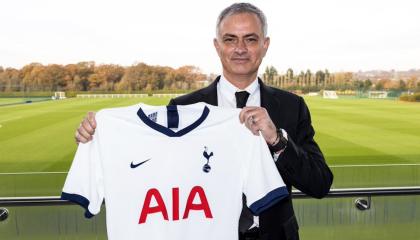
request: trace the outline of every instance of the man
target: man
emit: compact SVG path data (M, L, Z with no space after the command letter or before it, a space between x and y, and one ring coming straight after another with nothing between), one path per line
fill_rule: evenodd
M248 3L235 3L222 11L218 19L216 29L216 37L213 42L223 67L223 74L207 87L186 95L171 100L169 105L183 105L202 102L225 107L244 107L240 115L240 119L255 135L262 134L272 152L278 170L285 182L290 193L292 186L315 198L322 198L328 193L333 180L333 176L325 161L322 153L314 140L314 130L311 124L310 114L303 98L282 90L266 86L257 76L259 67L271 42L267 35L267 25L265 16L261 10ZM245 208L240 220L240 239L271 239L280 240L299 239L298 227L290 196L262 213L258 221L254 221ZM78 142L86 142L91 139L96 125L93 113L89 113L76 132L76 138Z

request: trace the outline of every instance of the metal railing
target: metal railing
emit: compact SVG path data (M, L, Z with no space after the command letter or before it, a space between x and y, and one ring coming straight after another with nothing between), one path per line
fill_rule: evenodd
M412 195L420 195L420 186L411 186L407 187L388 187L366 188L349 188L331 189L326 198L348 197L369 196L389 196ZM311 198L311 197L297 190L293 190L293 198ZM1 199L0 202L1 205Z
M407 187L361 188L346 188L332 189L324 199L320 201L312 198L297 190L293 191L295 213L300 226L300 231L303 239L330 239L351 240L356 239L387 240L400 238L407 239L417 239L420 234L420 186ZM63 200L58 196L40 196L36 197L0 197L0 239L40 239L44 240L67 239L106 239L106 207L102 206L101 214L92 219L84 219L83 209L70 202Z
M417 195L420 195L420 186L413 186L411 187L395 187L361 188L349 188L331 189L326 198L353 197L385 196ZM42 196L38 197L0 197L0 207L15 206L42 206L59 205L63 205L74 204L66 200L62 200L59 196ZM292 195L294 199L301 199L312 198L298 190L293 190Z

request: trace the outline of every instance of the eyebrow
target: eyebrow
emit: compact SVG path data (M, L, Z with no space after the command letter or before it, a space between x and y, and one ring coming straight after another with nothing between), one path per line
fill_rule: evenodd
M225 34L221 37L224 38L231 37L236 38L237 36L236 35L227 33L228 34Z
M259 36L257 34L253 33L249 34L248 34L243 37L247 38L250 37L254 37L259 38Z
M249 33L251 34L247 34L243 37L245 38L252 37L260 38L259 37L258 35L254 33ZM232 34L227 33L223 35L223 38L230 37L238 38L237 37L239 36Z

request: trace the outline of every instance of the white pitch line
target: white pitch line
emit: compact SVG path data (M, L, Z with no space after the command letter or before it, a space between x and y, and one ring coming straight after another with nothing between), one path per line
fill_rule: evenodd
M420 166L420 163L408 163L406 164L363 164L345 165L330 165L331 168L338 168L355 167L382 167L399 166Z
M29 175L33 174L31 175L42 174L66 174L69 172L14 172L12 173L0 173L0 175Z
M7 118L0 120L1 124L2 123L14 120L20 119L23 117L21 116L16 116L18 117Z

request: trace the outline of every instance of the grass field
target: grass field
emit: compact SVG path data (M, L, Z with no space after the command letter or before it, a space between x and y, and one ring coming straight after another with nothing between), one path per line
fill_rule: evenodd
M345 99L331 100L312 97L305 99L310 108L317 141L334 173L334 188L394 186L420 186L420 104L385 100L357 99ZM21 196L58 196L60 192L77 146L74 142L74 132L87 111L129 105L141 102L154 105L165 105L170 98L144 98L130 99L71 99L24 104L0 106L0 197ZM391 239L399 238L416 240L420 233L419 223L420 196L401 196L399 197L374 197L370 211L359 211L354 208L354 198L325 199L321 201L313 200L295 200L294 206L300 226L302 239ZM48 206L48 210L44 207L14 207L8 208L12 217L0 224L1 237L8 239L66 239L106 239L104 212L92 220L83 219L82 209L77 206ZM0 99L0 105L16 99ZM41 214L43 220L39 221Z
M23 102L25 100L22 98L0 98L0 105L8 104L13 103Z
M342 99L334 100L312 97L306 99L311 111L313 123L316 130L316 138L335 174L334 187L363 187L420 185L420 104L385 100L357 99ZM77 147L74 142L74 131L87 111L129 105L141 102L154 105L166 104L170 98L150 98L102 99L70 99L0 107L0 180L4 183L0 185L0 196L53 195L59 195L65 176Z
M32 97L24 98L16 97L14 98L0 98L0 107L8 105L14 105L24 103L28 101L33 102L38 102L42 101L51 100L51 98L43 97Z
M0 197L9 196L16 196L59 195L66 176L65 172L68 171L77 146L74 142L74 131L88 111L112 107L126 106L140 102L157 105L166 104L170 98L143 98L139 99L128 98L124 99L71 99L24 104L0 107L0 183Z

